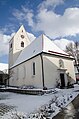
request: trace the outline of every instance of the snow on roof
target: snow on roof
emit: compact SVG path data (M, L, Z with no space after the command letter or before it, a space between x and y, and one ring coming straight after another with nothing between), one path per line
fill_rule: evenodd
M43 36L43 52L52 53L52 54L61 55L69 56L69 54L68 54L59 48L54 42L44 35Z
M49 53L57 55L66 56L64 57L69 57L69 55L62 50L52 41L44 35L42 35L40 36L33 41L31 42L33 43L29 44L26 48L25 47L21 53L12 67L9 68L11 68L29 59L33 57L42 52Z
M0 71L3 71L4 73L8 73L8 64L2 63L0 63Z
M17 59L15 63L12 67L13 67L21 63L21 62L25 62L23 61L27 60L32 57L40 53L41 51L42 53L42 47L41 43L42 45L41 35L40 37L36 39L33 41L32 42L31 44L30 44L25 48L24 49L21 53L19 57Z

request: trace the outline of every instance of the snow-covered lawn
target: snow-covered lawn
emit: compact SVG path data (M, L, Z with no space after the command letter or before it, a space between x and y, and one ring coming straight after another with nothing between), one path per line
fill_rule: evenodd
M0 116L0 119L19 119L18 117L18 116L22 117L20 119L34 119L38 118L36 119L41 119L42 116L45 119L47 118L45 117L50 117L48 118L52 119L52 117L56 115L60 110L61 112L61 109L68 105L79 93L78 91L76 93L76 89L77 90L79 90L79 86L75 86L74 88L70 89L63 89L59 90L55 89L59 92L55 93L51 93L42 95L25 95L13 93L5 92L0 92L0 104L6 105L10 107L11 106L15 108L13 108L4 114L5 115ZM0 111L2 109L1 107Z

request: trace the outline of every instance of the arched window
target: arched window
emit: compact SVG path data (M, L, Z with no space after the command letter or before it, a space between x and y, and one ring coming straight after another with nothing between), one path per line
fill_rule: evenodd
M12 42L10 45L10 48L12 48Z
M22 40L21 45L21 47L24 47L24 42Z
M60 68L64 68L64 63L62 59L60 59L59 62L59 66Z
M19 68L17 68L17 75L16 73L17 77L17 81L19 78Z
M33 62L32 67L32 74L34 77L36 72L35 69L35 62Z
M23 68L23 79L27 78L26 77L26 69L25 65L21 68Z

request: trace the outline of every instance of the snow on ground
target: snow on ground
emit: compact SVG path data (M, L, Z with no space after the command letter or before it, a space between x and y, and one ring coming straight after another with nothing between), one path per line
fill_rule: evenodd
M29 113L39 108L41 106L39 105L45 104L52 98L52 94L48 96L43 95L45 96L38 96L34 95L36 96L28 95L24 95L12 93L8 93L9 97L9 98L5 100L1 100L0 103L6 103L7 105L11 105L16 106L16 108L17 110L23 112L21 111Z
M22 119L37 119L35 118L39 119L43 118L46 119L48 117L50 119L60 112L62 109L63 108L69 104L79 93L78 90L79 90L79 86L77 85L75 85L75 87L70 89L66 89L56 90L59 91L55 93L51 93L42 95L27 95L12 93L6 92L0 93L0 104L9 105L7 106L12 106L15 108L10 111L7 112L9 113L6 113L2 116L0 118L3 119L20 119L17 117L20 117Z

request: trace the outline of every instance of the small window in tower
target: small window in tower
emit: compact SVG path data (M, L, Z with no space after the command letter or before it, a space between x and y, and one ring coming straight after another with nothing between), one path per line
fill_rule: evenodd
M12 48L12 42L10 45L10 48Z
M21 45L21 47L24 47L24 42L22 40Z

